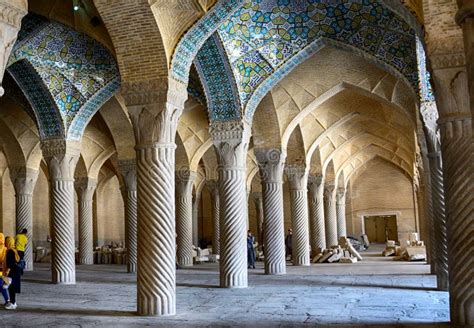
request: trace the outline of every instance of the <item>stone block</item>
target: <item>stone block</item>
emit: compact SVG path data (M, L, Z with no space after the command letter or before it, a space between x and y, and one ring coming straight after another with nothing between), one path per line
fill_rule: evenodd
M321 253L317 254L317 255L313 257L312 262L313 263L318 263L319 261L323 256L323 255L324 254Z
M355 263L357 262L357 258L353 257L349 257L343 256L345 257L341 257L340 262L343 263Z
M411 247L407 247L406 250L408 255L408 259L411 261L422 261L426 260L426 247L424 246L409 246Z
M332 263L337 262L341 259L342 255L342 252L336 252L326 260L328 261L326 262Z
M324 255L320 258L319 263L323 263L327 261L334 253L332 250L328 250L328 252L324 254L322 254Z

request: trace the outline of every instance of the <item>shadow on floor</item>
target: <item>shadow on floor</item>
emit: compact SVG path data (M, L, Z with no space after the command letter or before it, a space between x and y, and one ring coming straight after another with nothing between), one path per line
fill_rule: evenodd
M182 287L199 288L207 289L212 288L220 288L219 285L202 284L198 284L180 283L176 283L177 288L178 287Z
M94 316L117 317L133 317L137 316L136 312L130 311L103 310L97 309L98 310L86 309L61 309L39 308L18 308L16 312L34 314L54 315L63 316L63 315L70 316Z

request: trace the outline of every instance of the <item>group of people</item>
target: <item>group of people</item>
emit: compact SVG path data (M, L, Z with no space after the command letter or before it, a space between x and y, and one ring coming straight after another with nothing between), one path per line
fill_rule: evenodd
M28 243L27 233L27 229L24 229L14 237L9 236L5 238L4 234L0 232L0 263L1 269L0 274L1 291L5 301L5 309L9 310L13 310L17 308L16 295L21 292L21 276L25 267L24 255L27 243Z

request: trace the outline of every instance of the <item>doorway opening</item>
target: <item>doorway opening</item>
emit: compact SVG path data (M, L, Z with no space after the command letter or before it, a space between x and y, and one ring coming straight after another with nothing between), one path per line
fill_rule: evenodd
M365 232L370 242L377 243L384 243L388 240L393 240L397 241L398 239L397 222L396 215L380 215L378 216L365 216L364 218Z

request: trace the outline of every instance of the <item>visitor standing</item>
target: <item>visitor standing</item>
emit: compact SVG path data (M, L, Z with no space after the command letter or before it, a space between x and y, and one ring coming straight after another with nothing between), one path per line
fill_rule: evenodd
M288 233L285 240L286 252L287 256L290 256L291 259L292 253L292 229L288 229Z
M6 244L7 250L5 264L3 272L3 275L12 279L11 284L8 289L10 297L10 301L6 304L5 308L9 310L13 310L17 308L16 298L16 294L21 293L21 269L17 266L20 261L20 257L15 247L15 240L11 237L6 237Z
M3 273L3 264L4 266L7 250L5 246L5 238L3 233L0 233L0 268ZM8 292L8 287L10 282L9 279L4 279L3 275L2 277L1 275L0 286L1 292L3 296L5 301L5 306L10 300Z
M20 232L22 233L17 234L15 238L15 243L16 249L20 258L20 259L24 259L24 255L28 241L27 232L28 232L27 229L24 229Z
M255 237L252 235L251 230L248 230L247 243L248 266L248 269L252 268L255 269L256 254L254 246Z

